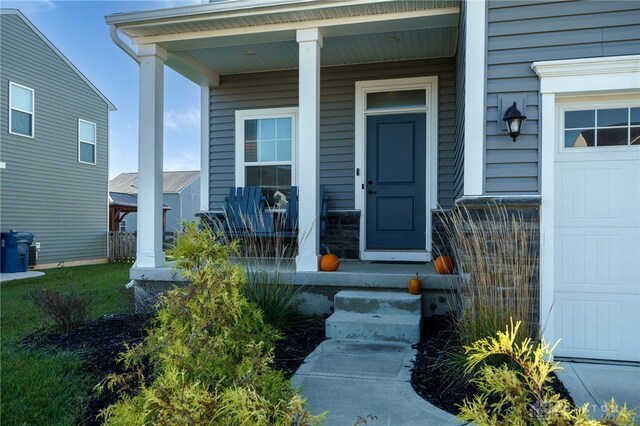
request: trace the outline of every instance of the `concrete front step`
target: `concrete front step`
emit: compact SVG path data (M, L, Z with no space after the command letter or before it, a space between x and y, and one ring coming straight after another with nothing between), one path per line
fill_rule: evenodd
M383 314L402 315L421 315L421 295L411 295L407 292L356 291L345 290L337 293L334 298L334 312L342 311L356 313L385 315Z
M363 341L392 342L399 342L411 344L418 343L420 338L421 315L389 314L377 314L359 313L340 311L336 311L326 320L326 334L327 338L341 340L345 339Z

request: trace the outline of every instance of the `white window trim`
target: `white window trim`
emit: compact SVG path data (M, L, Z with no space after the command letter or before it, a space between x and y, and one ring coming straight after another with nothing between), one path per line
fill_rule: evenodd
M121 220L119 224L119 232L125 232L126 232L127 226L127 220ZM124 231L122 229L124 223Z
M9 122L8 133L15 135L25 137L33 139L35 136L35 90L29 87L10 81L9 82ZM12 117L11 110L19 111L31 115L31 135L27 135L18 133L12 131ZM32 107L32 111L26 111L22 109L18 108L12 106L12 99L13 85L30 91L31 93Z
M562 101L577 96L592 96L609 92L612 96L631 91L640 91L640 55L536 62L530 66L540 78L541 107L541 180L540 247L540 329L547 342L555 342L561 335L554 330L555 272L555 221L554 217L555 177L555 159L560 153L559 139L560 124L560 110ZM597 155L597 151L591 151L591 155Z
M268 166L271 165L286 165L291 164L291 186L297 186L298 179L296 159L297 159L297 139L298 117L298 107L289 107L285 108L256 109L244 110L237 110L235 114L235 187L245 187L245 169L246 165L244 157L244 121L251 119L292 118L292 149L290 162L275 161L269 162L259 162L260 165Z
M427 261L431 260L431 250L432 244L431 211L438 207L438 80L437 76L367 81L356 82L355 119L355 166L359 171L359 175L354 178L355 209L360 211L360 257L364 260L390 260ZM413 250L401 251L388 251L366 250L366 204L364 196L366 175L366 116L371 115L412 113L421 112L426 114L426 156L425 161L427 165L425 186L426 194L426 224L425 249L418 251ZM366 111L366 98L368 93L401 90L415 90L417 89L426 90L426 107L418 108L402 108Z
M78 119L78 162L84 164L97 165L97 127L96 123L81 119ZM94 142L85 141L81 139L80 134L80 123L82 122L93 125L94 131ZM81 160L80 148L82 143L93 145L94 149L93 162L87 162Z

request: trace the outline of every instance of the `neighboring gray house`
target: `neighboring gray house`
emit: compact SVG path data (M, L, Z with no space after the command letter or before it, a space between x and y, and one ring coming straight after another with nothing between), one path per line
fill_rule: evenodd
M297 185L300 193L300 245L295 267L301 276L317 271L321 244L317 225L319 186L324 185L330 198L327 243L342 256L368 261L429 261L432 256L432 234L439 221L438 207L446 213L463 205L473 210L491 209L498 201L524 213L540 231L540 324L547 341L562 340L556 351L557 356L640 362L640 205L640 2L627 1L458 1L346 0L339 2L308 0L237 0L151 11L117 14L107 17L116 43L140 63L141 94L140 149L146 160L138 170L148 184L141 189L141 204L150 225L139 233L138 260L131 273L133 279L150 276L149 267L171 276L162 252L157 193L162 135L163 65L170 67L201 86L203 210L218 210L231 186L261 185L267 195ZM503 117L512 102L527 118L516 143L506 130ZM118 38L118 33L135 41L136 53Z
M182 221L196 221L196 215L200 210L200 171L164 171L163 176L163 204L170 209L166 213L166 232L180 231ZM124 194L138 194L138 173L123 173L109 181L109 191ZM137 213L129 213L120 224L119 231L137 231Z
M62 262L67 265L107 262L108 113L116 109L108 100L20 11L13 9L0 9L0 227L2 231L16 230L33 233L37 251L37 268L54 267Z

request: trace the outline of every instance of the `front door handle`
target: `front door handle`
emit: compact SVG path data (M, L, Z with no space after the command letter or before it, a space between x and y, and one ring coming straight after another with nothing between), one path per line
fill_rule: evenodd
M378 192L370 189L366 192L369 194L373 194Z

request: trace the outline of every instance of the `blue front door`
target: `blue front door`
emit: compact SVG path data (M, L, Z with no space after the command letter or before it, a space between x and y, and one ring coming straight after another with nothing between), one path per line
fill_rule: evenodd
M365 185L366 209L366 250L425 250L426 237L426 119L424 114L400 114L371 116L367 116L367 173Z

